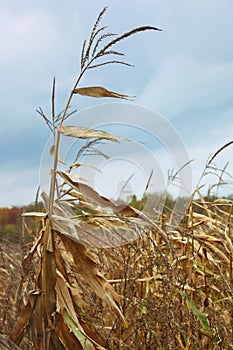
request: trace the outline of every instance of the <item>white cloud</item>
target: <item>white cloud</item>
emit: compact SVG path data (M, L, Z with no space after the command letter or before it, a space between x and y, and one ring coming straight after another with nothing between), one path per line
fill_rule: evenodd
M9 58L11 63L15 63L17 67L19 61L27 59L29 63L31 59L38 51L38 57L45 59L47 49L51 48L51 43L57 38L56 25L53 17L49 13L42 10L26 12L20 15L11 11L3 10L0 14L0 18L2 30L0 37L3 47L0 60L1 64L9 62ZM43 57L39 56L43 51Z
M176 115L192 109L205 109L218 107L223 105L232 99L233 64L233 61L218 63L211 63L197 61L191 57L178 55L178 56L167 59L159 68L157 73L152 76L151 80L144 89L139 99L140 103L158 110L163 113L166 117L170 118Z

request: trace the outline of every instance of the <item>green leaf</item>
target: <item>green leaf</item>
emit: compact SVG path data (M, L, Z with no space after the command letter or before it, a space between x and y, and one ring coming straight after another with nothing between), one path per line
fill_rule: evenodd
M199 311L195 304L194 300L190 299L190 297L184 293L185 292L179 290L179 292L184 299L186 300L189 307L192 311L198 318L203 329L209 330L210 329L209 324L209 322L207 318L207 315Z
M89 339L79 330L77 326L67 312L66 310L64 313L64 319L66 323L67 323L74 334L79 341L82 345L83 349L88 350L92 350L94 349L93 345Z
M193 312L198 318L200 322L202 327L205 329L209 329L209 323L207 317L207 315L199 311L196 306L193 300L189 300L190 306L190 307Z

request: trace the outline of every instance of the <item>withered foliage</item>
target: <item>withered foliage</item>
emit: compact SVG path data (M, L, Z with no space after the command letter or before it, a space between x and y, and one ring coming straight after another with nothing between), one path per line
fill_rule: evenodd
M100 221L92 221L92 216L84 218L74 217L70 207L65 203L54 202L54 220L61 216L53 230L53 241L47 243L45 252L45 237L51 229L46 217L44 228L34 244L23 260L23 272L20 268L20 254L15 271L6 262L16 264L15 251L9 250L5 257L5 267L1 266L1 305L6 306L1 309L2 332L11 336L13 340L25 349L42 347L49 329L50 341L54 347L66 348L95 349L103 348L108 349L131 348L135 349L162 348L184 349L188 347L222 349L229 347L233 339L232 322L232 256L233 250L231 229L232 225L232 200L222 200L211 202L205 202L201 199L192 202L183 221L177 225L166 218L161 218L161 222L148 228L141 217L140 234L138 232L130 243L119 246L111 247L96 248L99 230L102 238L106 229L108 237L119 234L119 227L126 225L126 220L135 220L134 216L125 217L120 214L109 215ZM37 267L34 277L31 270L36 261ZM194 211L197 206L204 212L200 214ZM100 240L99 245L105 246L106 242ZM8 279L4 273L4 269L8 271Z
M128 96L116 93L101 87L78 87L83 74L91 68L114 63L128 64L108 57L124 55L112 49L118 42L134 34L147 30L160 30L154 27L145 26L134 29L119 36L105 31L106 27L100 27L105 8L98 17L88 41L84 42L81 57L81 71L75 83L63 112L56 116L54 107L55 81L53 85L52 102L52 118L47 118L40 107L38 111L54 135L54 145L51 151L54 163L51 175L50 194L42 193L46 211L22 214L25 224L32 216L36 222L34 242L21 258L20 250L15 251L5 246L1 251L0 273L1 293L1 331L22 349L51 350L78 349L82 350L109 349L232 349L233 330L232 317L232 201L226 200L209 203L200 196L198 201L191 200L182 220L178 220L176 213L166 216L161 211L159 222L153 221L144 213L128 205L117 204L99 194L96 190L82 182L72 171L81 164L77 156L73 164L69 165L65 171L58 171L60 137L71 137L89 139L83 150L93 149L95 142L104 141L117 142L120 138L104 131L94 130L63 124L73 113L68 113L73 96L78 94L96 97L128 98ZM201 214L194 211L197 207L203 209ZM106 39L112 40L104 44ZM107 61L98 61L103 58Z

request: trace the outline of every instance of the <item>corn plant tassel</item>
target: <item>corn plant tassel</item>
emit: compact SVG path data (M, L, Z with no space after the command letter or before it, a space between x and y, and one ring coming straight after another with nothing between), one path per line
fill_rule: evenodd
M104 59L113 56L124 56L124 54L115 50L110 50L108 49L115 45L119 42L137 33L150 30L157 31L162 31L158 28L153 26L143 26L135 28L123 34L118 36L112 33L103 33L108 27L106 26L99 28L99 25L107 8L106 6L100 13L94 25L89 40L87 47L87 40L84 40L81 56L81 70L68 99L60 120L59 127L63 125L64 120L67 119L67 112L70 106L73 95L77 94L82 95L100 98L101 97L117 98L129 100L134 99L134 96L131 97L127 95L114 92L99 86L78 88L79 83L86 72L90 69L96 68L104 65L115 64L121 64L129 66L132 66L124 61L109 59L103 62L99 62L100 59ZM55 142L53 155L54 157L54 162L51 176L50 189L50 196L49 215L51 215L54 201L56 182L56 174L59 157L58 155L60 139L59 131L55 128L54 132L55 136ZM103 46L101 46L103 40L107 38L113 38L111 37L116 37ZM53 101L54 99L54 88L53 90ZM53 113L54 115L54 108Z

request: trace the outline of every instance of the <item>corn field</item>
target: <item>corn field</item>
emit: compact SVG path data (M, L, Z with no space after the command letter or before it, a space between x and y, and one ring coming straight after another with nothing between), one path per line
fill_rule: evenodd
M158 220L153 220L142 210L137 209L129 204L118 204L99 194L96 190L77 179L72 171L82 165L77 159L63 171L58 170L60 137L70 137L87 141L85 150L100 141L117 142L122 138L103 131L65 124L73 114L70 110L70 104L74 96L100 98L130 99L130 96L114 92L100 86L80 87L83 75L101 66L115 64L130 65L122 60L123 54L115 49L115 45L126 38L144 31L161 31L153 26L142 26L118 36L106 31L106 27L101 25L105 9L99 15L88 40L84 41L81 54L80 71L63 111L56 116L54 107L55 93L55 79L52 92L52 114L49 119L40 107L38 111L51 131L54 138L54 144L50 152L54 162L51 174L50 193L41 193L45 210L21 214L23 231L33 226L34 243L17 245L2 240L0 254L0 340L0 349L22 349L51 350L78 349L82 350L119 349L233 349L232 297L233 293L232 259L233 249L232 239L233 203L232 199L217 199L211 202L203 198L197 186L181 218L173 212L166 214L162 211L157 214ZM219 149L209 162L208 167L221 151Z

